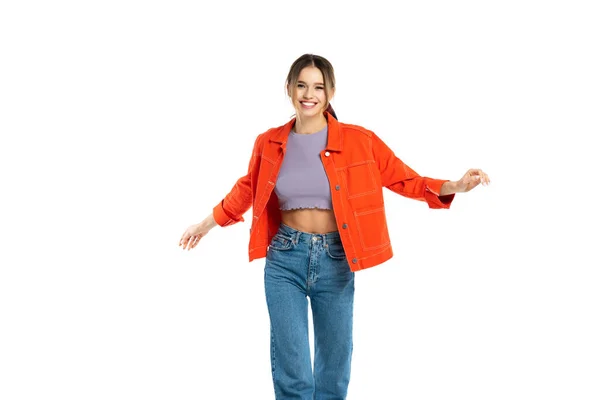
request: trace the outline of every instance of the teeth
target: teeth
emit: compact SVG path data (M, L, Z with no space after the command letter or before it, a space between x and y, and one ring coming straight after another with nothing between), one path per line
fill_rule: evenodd
M303 102L301 103L307 106L313 106L317 103Z

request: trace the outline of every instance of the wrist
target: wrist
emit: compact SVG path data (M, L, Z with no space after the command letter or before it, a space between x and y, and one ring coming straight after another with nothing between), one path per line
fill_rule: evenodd
M206 217L202 222L202 225L208 229L211 229L218 225L214 217L213 213L212 213Z
M451 194L458 193L458 183L455 181L447 181L442 184L440 192L440 196L450 195Z

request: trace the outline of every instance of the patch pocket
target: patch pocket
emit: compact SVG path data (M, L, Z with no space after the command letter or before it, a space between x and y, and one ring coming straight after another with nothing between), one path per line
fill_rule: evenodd
M356 219L358 231L361 243L362 249L366 251L379 249L390 245L390 240L384 207L381 206L376 208L359 211L355 211L354 215Z
M346 258L346 255L341 241L334 241L336 242L331 242L326 245L325 247L327 255L331 258L337 260L342 260Z
M346 172L344 176L349 198L357 197L376 193L377 189L377 186L373 170L375 164L371 161L366 161L361 163L351 165L347 167Z
M270 243L269 248L271 250L276 250L281 251L290 250L292 247L293 243L292 239L279 233L277 233L273 238Z

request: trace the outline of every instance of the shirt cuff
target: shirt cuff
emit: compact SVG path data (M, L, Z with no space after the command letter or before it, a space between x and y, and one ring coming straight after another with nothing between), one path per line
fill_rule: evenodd
M440 196L441 188L444 183L450 180L439 180L431 179L426 182L425 195L425 199L429 207L437 209L443 208L444 209L448 209L454 199L455 195L454 193L452 194Z
M245 218L241 217L238 219L233 218L227 214L223 206L223 200L213 208L213 216L217 224L222 227L232 225L238 222L243 222Z

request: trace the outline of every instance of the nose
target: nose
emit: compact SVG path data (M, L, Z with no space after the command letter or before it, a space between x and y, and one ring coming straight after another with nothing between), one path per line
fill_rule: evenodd
M304 92L303 94L303 98L308 99L312 98L312 89L309 87L307 87Z

